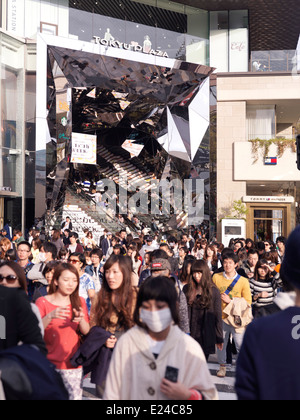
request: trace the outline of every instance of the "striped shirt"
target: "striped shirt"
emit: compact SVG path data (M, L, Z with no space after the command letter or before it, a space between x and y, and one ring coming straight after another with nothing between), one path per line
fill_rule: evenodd
M253 279L249 279L250 286L251 292L253 299L253 306L257 308L260 307L271 304L276 296L277 294L277 282L272 279L268 281L258 280L258 281L252 278ZM263 292L267 292L269 296L265 298L261 297L255 300L254 297Z

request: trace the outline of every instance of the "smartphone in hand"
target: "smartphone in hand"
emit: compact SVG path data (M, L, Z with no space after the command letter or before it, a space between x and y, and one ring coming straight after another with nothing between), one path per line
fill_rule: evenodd
M165 379L169 380L170 382L177 383L178 381L179 369L173 367L167 366L166 369L165 375Z

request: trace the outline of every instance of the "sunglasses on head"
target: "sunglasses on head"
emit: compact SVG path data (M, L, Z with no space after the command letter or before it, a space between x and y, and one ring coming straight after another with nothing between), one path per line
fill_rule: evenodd
M18 279L19 278L15 275L12 275L4 276L0 274L0 282L1 284L4 280L5 278L6 282L11 283L12 283Z

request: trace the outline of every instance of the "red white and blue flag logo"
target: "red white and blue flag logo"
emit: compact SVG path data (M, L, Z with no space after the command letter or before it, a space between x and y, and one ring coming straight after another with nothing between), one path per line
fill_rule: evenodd
M265 165L277 165L277 157L266 157L265 160Z

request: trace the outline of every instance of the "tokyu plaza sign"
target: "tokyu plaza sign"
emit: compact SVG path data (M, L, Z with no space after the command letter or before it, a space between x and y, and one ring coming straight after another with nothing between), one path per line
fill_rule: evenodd
M169 57L168 53L163 51L151 49L146 49L142 46L137 43L128 44L119 41L102 39L101 37L96 36L92 37L95 39L96 44L98 44L106 47L110 47L127 50L146 54L160 57L169 58Z

